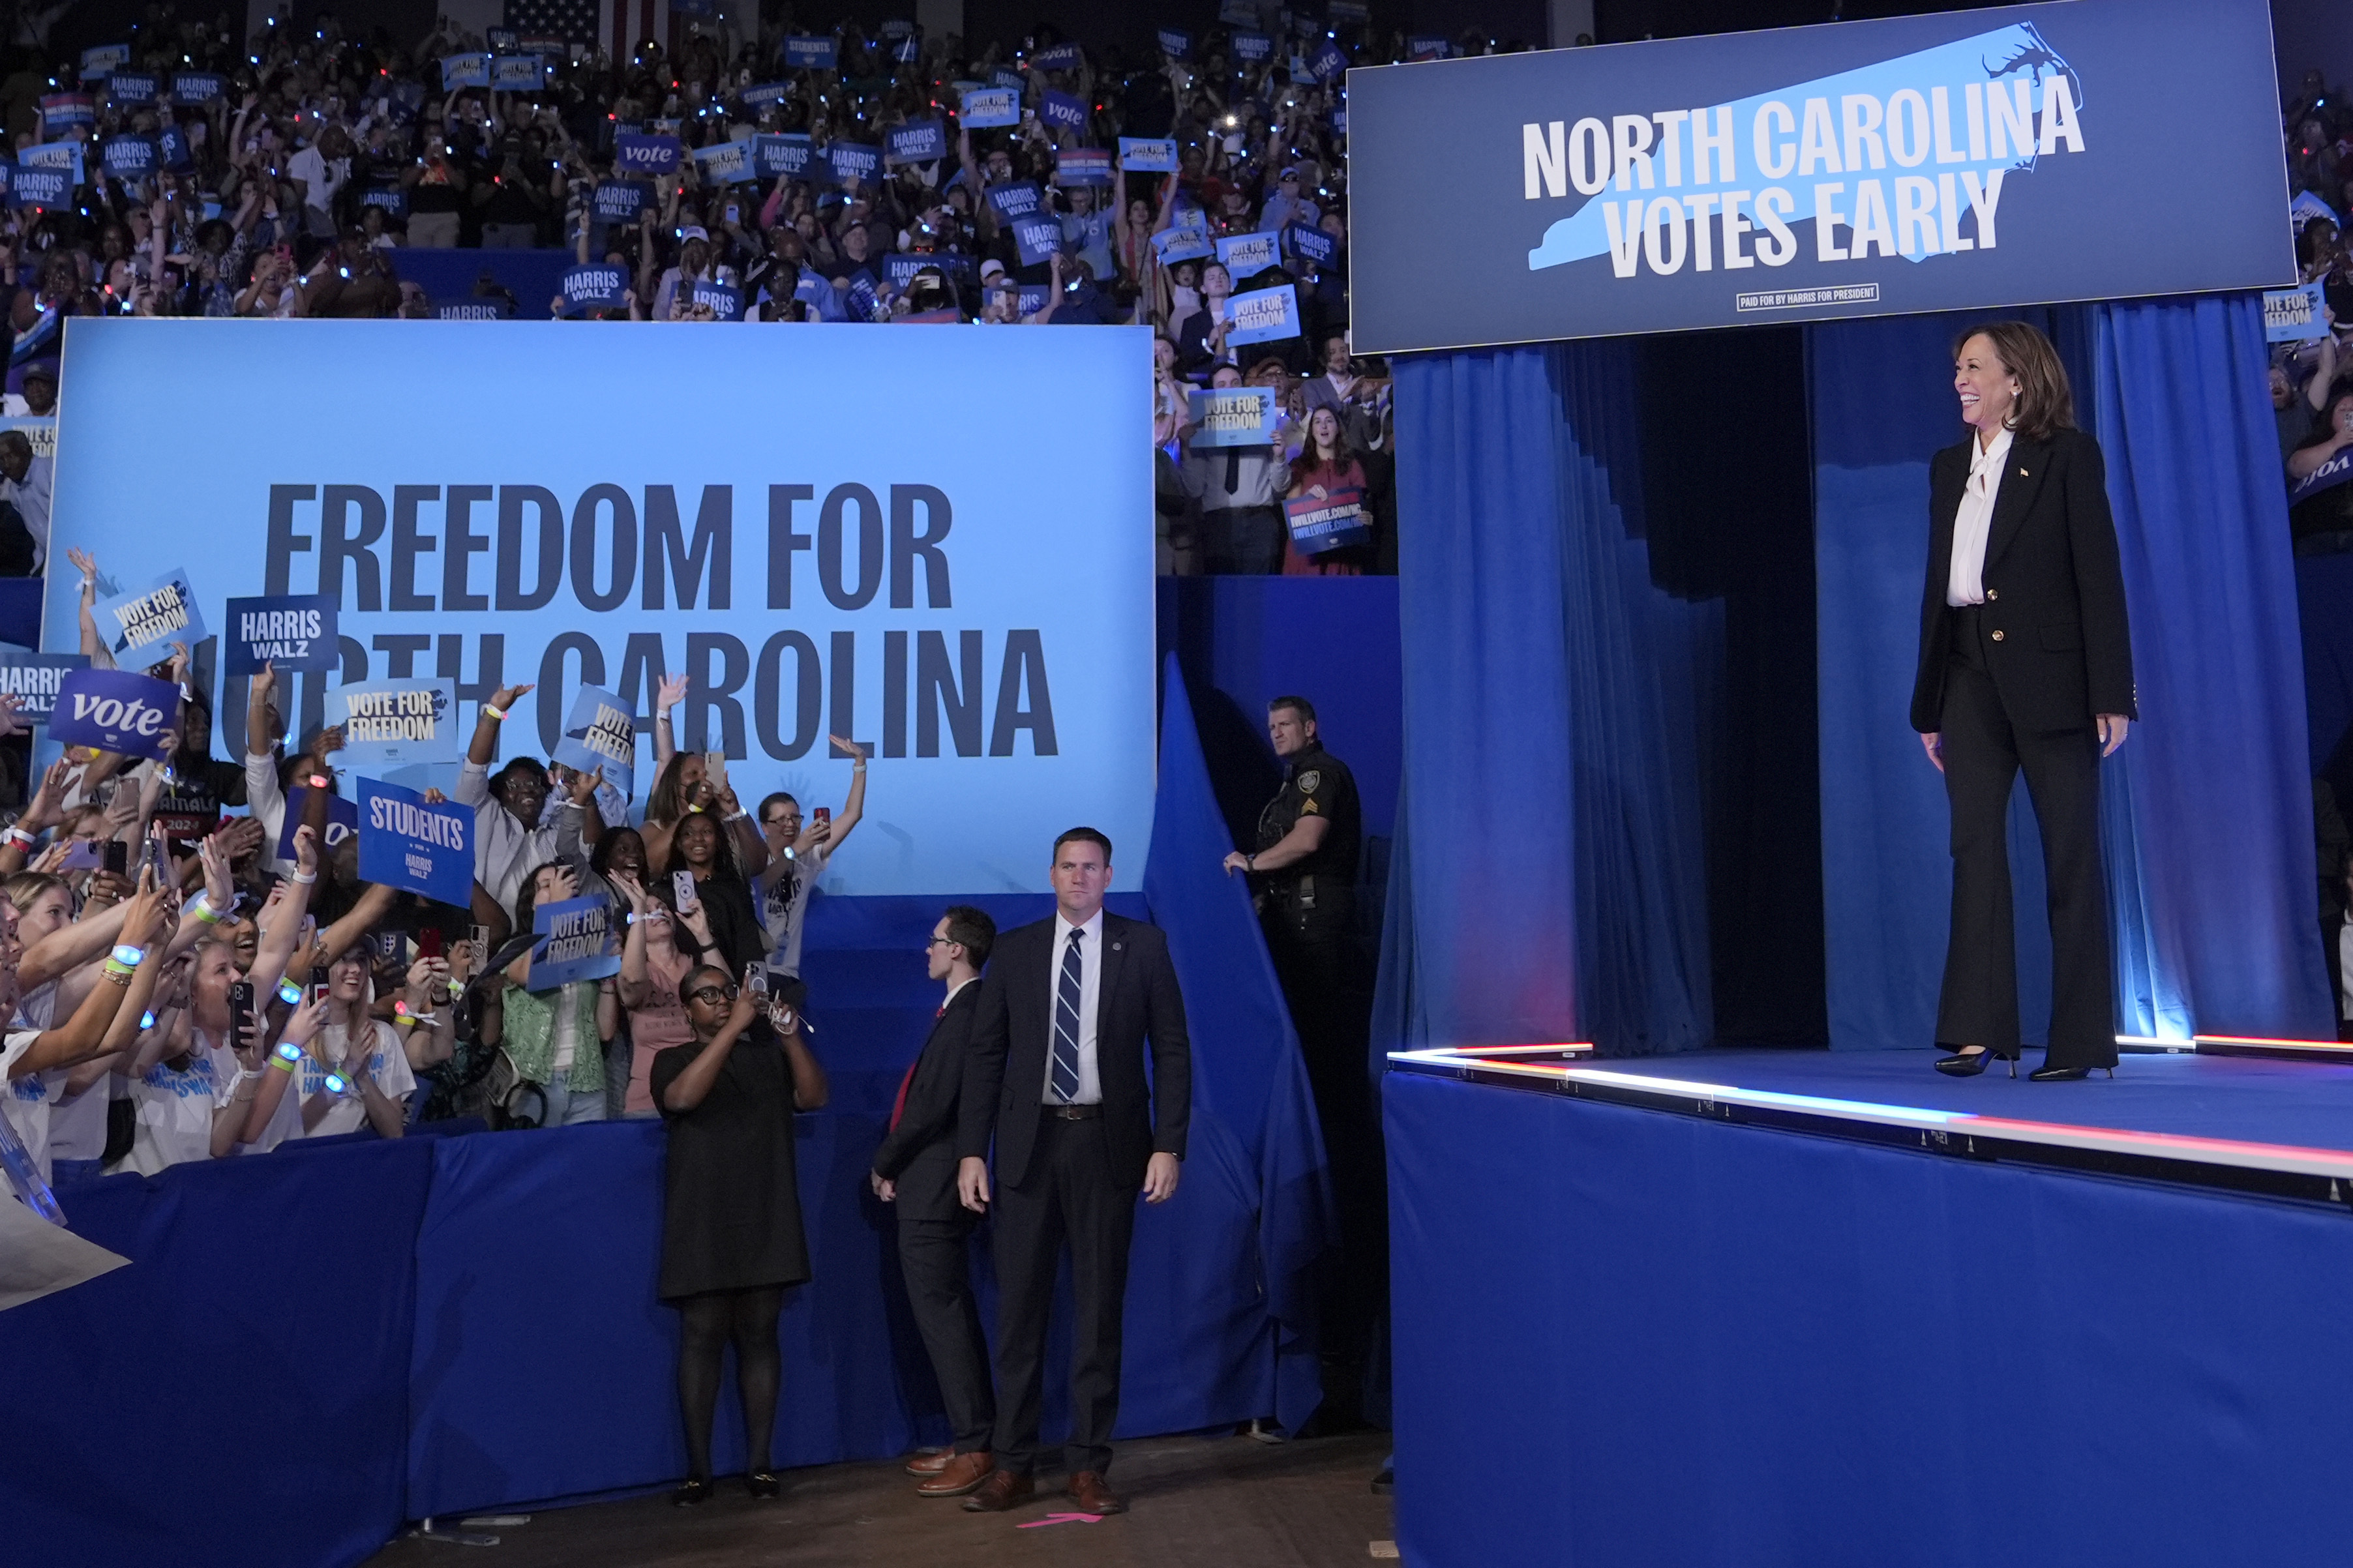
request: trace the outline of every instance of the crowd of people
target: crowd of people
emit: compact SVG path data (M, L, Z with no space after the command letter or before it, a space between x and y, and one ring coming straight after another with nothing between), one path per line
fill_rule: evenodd
M1240 27L1166 39L1146 54L1079 48L1042 28L1018 46L848 26L795 43L682 20L669 47L648 38L622 59L572 40L438 29L420 40L348 37L324 16L307 32L271 25L239 41L218 21L152 20L92 64L20 47L0 86L16 171L67 167L62 195L18 191L0 217L0 274L7 279L8 395L35 405L68 317L100 314L358 318L512 313L518 302L487 267L469 299L434 299L408 256L427 248L558 247L620 281L614 293L549 300L554 313L596 320L1142 325L1154 331L1159 560L1163 572L1362 573L1394 569L1393 427L1387 367L1348 354L1345 66L1408 58L1409 40L1305 25L1264 34ZM1217 384L1268 388L1276 414L1263 446L1200 448L1189 395ZM1323 501L1349 489L1366 521L1351 543L1304 553L1282 528L1284 501ZM0 468L26 539L0 525L0 569L46 550L38 479L0 434ZM1012 88L1018 124L964 126L965 92ZM1231 300L1289 289L1288 328L1238 326ZM537 87L461 86L481 61L535 59ZM1173 143L1173 172L1130 171L1124 138ZM892 154L893 132L937 126L922 162ZM1238 253L1220 243L1253 234L1276 239ZM640 172L648 138L668 149Z
M2320 290L2321 335L2274 346L2269 386L2291 500L2291 521L2298 552L2332 552L2353 547L2352 458L2339 459L2353 444L2353 252L2348 252L2344 229L2353 208L2353 110L2316 69L2306 75L2285 110L2284 127L2299 280Z

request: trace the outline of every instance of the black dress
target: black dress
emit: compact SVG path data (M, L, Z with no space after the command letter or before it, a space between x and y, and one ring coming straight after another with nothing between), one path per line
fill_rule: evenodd
M693 1042L658 1053L649 1074L651 1093L668 1126L664 1228L659 1296L668 1300L705 1292L801 1283L810 1277L796 1174L792 1077L785 1048L763 1022L737 1040L702 1102L688 1112L673 1112L665 1102L668 1088L707 1046Z

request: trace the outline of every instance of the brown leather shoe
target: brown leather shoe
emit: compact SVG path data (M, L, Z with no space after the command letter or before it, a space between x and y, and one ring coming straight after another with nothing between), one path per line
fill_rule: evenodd
M950 1460L938 1473L921 1482L916 1489L919 1497L942 1498L963 1496L977 1490L997 1469L993 1455L986 1450L947 1456Z
M1079 1511L1101 1516L1123 1513L1126 1510L1126 1503L1109 1489L1102 1474L1092 1471L1081 1471L1071 1476L1066 1489L1067 1493Z
M921 1478L935 1477L958 1457L952 1448L917 1455L906 1462L903 1468L906 1474Z
M964 1499L961 1506L965 1511L981 1512L1006 1511L1035 1496L1036 1489L1033 1479L1027 1475L1016 1475L1008 1470L999 1468L992 1471L976 1489Z

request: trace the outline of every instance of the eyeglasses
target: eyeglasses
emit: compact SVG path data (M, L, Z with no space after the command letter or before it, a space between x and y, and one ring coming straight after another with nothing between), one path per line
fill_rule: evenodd
M713 985L705 985L687 993L687 999L711 1005L735 1000L740 989L733 984L723 987Z
M935 936L929 938L926 947L945 946L955 946L960 944L954 939L945 937Z

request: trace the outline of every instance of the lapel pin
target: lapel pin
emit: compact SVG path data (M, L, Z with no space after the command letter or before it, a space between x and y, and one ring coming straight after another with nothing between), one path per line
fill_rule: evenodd
M1112 944L1113 951L1116 952L1123 951L1123 944L1119 942L1115 942Z

